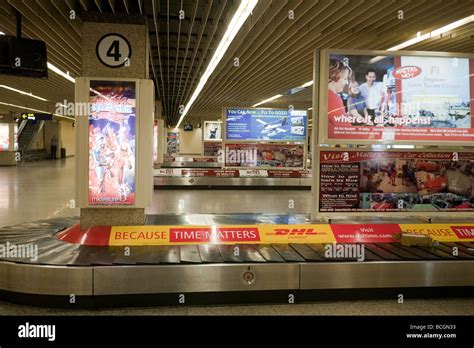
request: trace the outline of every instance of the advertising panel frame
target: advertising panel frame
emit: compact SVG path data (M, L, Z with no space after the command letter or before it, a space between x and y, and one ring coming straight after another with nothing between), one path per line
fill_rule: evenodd
M393 211L389 212L381 211L356 211L320 212L319 209L320 198L319 200L320 190L320 153L325 151L340 152L404 152L408 153L413 152L417 152L422 153L427 152L438 153L461 152L474 153L473 147L451 147L431 149L394 149L374 150L366 148L352 148L330 147L318 148L315 150L315 164L313 167L312 190L312 196L311 217L312 221L329 220L334 219L339 220L357 218L371 218L375 217L390 218L411 217L430 220L434 217L446 218L447 217L466 218L470 219L474 218L474 211L425 211L420 212L405 210L407 211Z
M269 166L253 167L226 166L226 145L229 144L301 144L303 147L303 163L302 167L298 167L290 168L295 170L306 169L307 158L308 152L307 146L309 134L308 133L308 114L306 109L306 135L304 141L286 140L264 140L260 141L250 140L227 140L227 117L226 117L228 109L243 109L244 107L222 107L222 112L222 168L235 169L251 169L274 170L280 170L287 169L286 167L282 168L273 167ZM280 108L259 108L245 107L247 109L257 109L280 110L285 110Z
M394 51L372 50L334 49L326 49L320 50L316 49L314 53L313 69L314 81L319 83L319 88L313 93L313 110L317 110L318 114L318 143L332 145L348 145L346 144L359 145L388 144L423 145L433 145L433 141L448 146L470 146L474 146L474 142L470 141L434 140L381 140L341 139L328 139L328 101L328 81L327 83L329 56L333 54L364 56L415 56L432 57L463 58L474 59L474 54L468 53L445 52L431 51ZM314 111L313 114L313 125L315 124L314 119ZM327 117L320 117L325 114Z
M203 142L207 141L208 142L222 142L223 138L223 122L221 121L215 121L209 120L203 122L203 130L202 132ZM219 139L206 139L206 124L208 124L209 123L216 124L220 124L220 132L221 138Z
M75 102L89 106L90 100L90 87L91 81L116 82L131 82L135 83L135 118L136 143L135 154L135 197L134 204L126 205L100 205L90 204L88 199L89 181L89 115L88 110L79 109L88 113L86 114L80 113L76 115L76 129L75 136L76 142L75 146L76 150L76 163L88 163L85 165L76 165L76 185L75 190L76 206L80 208L101 209L106 209L110 208L115 209L144 208L151 202L153 190L153 146L147 146L147 144L153 144L153 128L149 124L153 124L154 94L153 81L146 79L126 78L80 77L76 79L75 90Z

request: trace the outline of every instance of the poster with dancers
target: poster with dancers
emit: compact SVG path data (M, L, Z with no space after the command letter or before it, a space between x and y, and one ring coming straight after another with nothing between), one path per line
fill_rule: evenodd
M88 201L90 205L115 206L127 206L135 204L136 116L136 87L135 82L127 81L90 81L89 130L89 184Z

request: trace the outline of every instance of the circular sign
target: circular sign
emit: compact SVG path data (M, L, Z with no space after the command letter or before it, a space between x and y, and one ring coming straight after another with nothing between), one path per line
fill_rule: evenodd
M96 52L97 56L101 62L108 67L115 68L130 64L131 51L131 47L129 42L126 38L119 34L114 33L105 35L99 39L96 48Z

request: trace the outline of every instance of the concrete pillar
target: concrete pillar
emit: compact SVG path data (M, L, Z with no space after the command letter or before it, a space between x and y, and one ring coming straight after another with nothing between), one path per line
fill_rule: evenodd
M152 80L148 80L149 74L148 34L144 18L127 18L127 24L123 22L124 18L105 18L101 15L100 19L92 17L83 18L82 78L76 79L76 104L87 102L97 105L113 105L113 111L87 111L88 115L76 113L76 196L78 205L81 209L81 228L103 225L141 225L145 223L145 206L150 203L152 195L153 163L153 124L154 92ZM97 87L94 93L89 89Z

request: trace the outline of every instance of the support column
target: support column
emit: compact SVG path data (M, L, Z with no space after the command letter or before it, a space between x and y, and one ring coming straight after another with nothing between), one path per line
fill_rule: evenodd
M153 186L153 124L154 90L152 81L148 80L149 74L148 34L145 19L141 17L129 19L124 23L122 18L105 18L101 15L100 19L92 17L83 19L82 77L76 80L76 191L77 203L80 208L81 228L104 225L141 225L145 223L145 208L151 201ZM89 103L87 111L77 113L77 105Z

